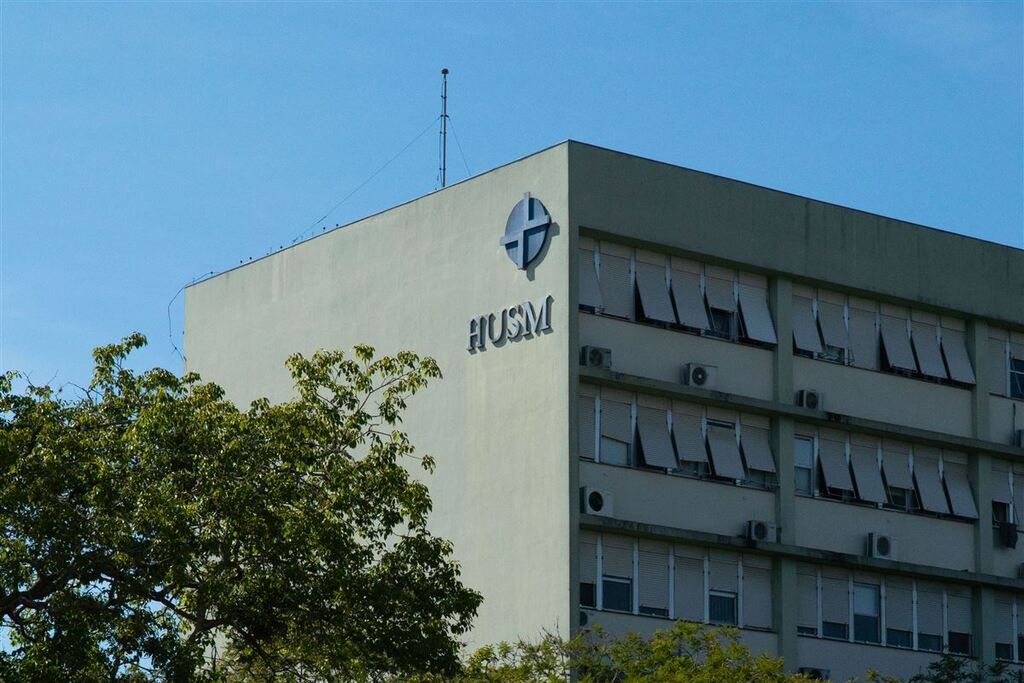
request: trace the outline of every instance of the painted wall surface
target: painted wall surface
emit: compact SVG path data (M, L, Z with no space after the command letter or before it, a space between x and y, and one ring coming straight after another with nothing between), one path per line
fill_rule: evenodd
M588 626L599 624L607 632L614 635L621 635L630 632L634 632L646 637L658 630L668 629L672 623L669 619L638 615L610 612L604 612L586 609L588 617ZM774 632L749 629L739 629L738 634L741 641L753 652L766 652L773 655L777 650L777 636Z
M918 564L957 570L974 570L973 538L974 528L971 524L820 499L798 497L795 502L796 543L806 547L860 555L864 554L866 534L873 532L891 536L897 543L897 560Z
M612 371L671 382L679 382L681 365L692 362L717 367L715 390L756 398L770 399L772 390L772 352L767 349L674 331L604 316L580 313L580 345L593 345L612 349Z
M1024 251L859 211L576 142L570 142L570 191L574 221L579 225L722 260L866 293L970 313L1024 327Z
M774 520L774 495L765 490L708 482L690 478L582 461L580 465L580 485L612 492L615 518L649 524L709 532L730 536L742 535L747 521L753 519Z
M867 669L874 669L885 675L895 676L905 680L916 674L924 671L930 663L939 659L938 655L901 649L828 640L802 636L798 638L799 666L830 669L833 681L844 681L851 677L863 679Z
M570 608L570 513L568 441L568 265L566 147L562 145L347 226L188 288L186 292L186 366L225 386L231 399L242 405L263 394L278 402L291 396L291 382L282 364L289 354L368 343L384 354L408 348L437 359L445 377L411 400L404 424L414 444L437 458L437 471L428 480L434 504L431 529L453 541L466 583L485 595L471 643L476 644L539 634L544 628L567 631L575 610ZM548 293L553 297L551 332L470 354L467 350L468 320L528 300L538 305ZM509 212L527 190L546 205L553 221L546 251L527 271L517 270L499 244Z
M794 385L796 389L819 389L824 395L824 410L841 414L967 437L971 435L971 394L967 390L889 374L800 357L793 357Z

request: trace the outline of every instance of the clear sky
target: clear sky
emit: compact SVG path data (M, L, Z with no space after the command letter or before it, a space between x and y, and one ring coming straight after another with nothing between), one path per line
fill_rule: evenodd
M787 3L589 4L20 3L0 1L2 144L0 151L0 368L27 370L34 382L88 382L91 348L139 329L151 340L137 364L182 368L168 335L168 304L186 281L285 246L298 235L354 219L430 191L437 183L437 135L434 127L318 225L315 221L359 186L438 117L440 67L448 67L452 124L461 146L449 146L449 183L570 138L1006 244L1024 245L1024 22L1021 3ZM180 346L182 299L170 305L172 336Z

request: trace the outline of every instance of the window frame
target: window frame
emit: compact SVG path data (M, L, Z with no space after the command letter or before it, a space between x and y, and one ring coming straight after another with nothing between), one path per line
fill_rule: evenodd
M794 479L795 492L799 495L814 497L817 495L817 490L815 473L816 467L816 457L815 438L802 435L794 435L794 444L793 448L794 458L794 478L799 471L806 471L809 485L806 490L800 487L799 483ZM798 464L796 443L799 441L808 443L810 450L810 468Z
M882 644L881 613L881 585L858 582L853 582L853 612L852 616L853 628L853 638L855 642L874 644ZM874 614L870 614L858 612L858 592L868 590L873 591ZM874 619L874 635L870 639L860 637L860 632L863 621L857 619Z
M730 591L713 590L709 588L708 593L708 623L712 624L732 626L738 626L739 622L738 593ZM712 598L728 599L732 601L732 616L731 621L723 621L715 620L712 605Z
M620 613L633 614L633 579L629 577L623 577L612 575L602 574L602 611L608 611ZM627 598L627 609L620 609L613 607L609 607L607 585L609 583L626 586L627 590L626 592Z
M1024 400L1024 358L1016 358L1012 356L1009 359L1008 368L1009 398L1017 400Z

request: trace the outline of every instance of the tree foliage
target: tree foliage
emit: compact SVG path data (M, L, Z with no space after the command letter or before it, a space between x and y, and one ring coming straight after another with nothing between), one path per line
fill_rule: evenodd
M432 536L425 527L431 503L426 486L411 476L409 462L431 472L430 456L418 457L405 433L398 428L407 399L440 374L434 361L408 352L376 359L372 348L291 356L287 364L295 380L296 398L276 406L261 398L243 411L225 399L223 389L192 374L182 377L158 368L137 374L126 367L126 358L146 341L135 334L119 343L96 349L94 379L71 400L49 385L14 389L18 376L11 372L0 380L0 675L3 681L79 680L326 679L366 680L426 671L453 673L459 668L459 636L468 630L481 597L461 584L448 541Z

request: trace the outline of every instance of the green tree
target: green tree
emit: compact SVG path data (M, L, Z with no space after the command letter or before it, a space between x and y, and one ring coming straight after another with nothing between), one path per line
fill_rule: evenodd
M29 681L276 679L281 680L368 680L428 671L451 675L459 669L460 636L468 630L481 598L461 584L449 543L428 533L426 525L431 503L427 489L405 466L413 461L428 472L434 467L430 456L417 456L406 434L398 429L407 399L441 374L433 360L407 352L375 359L372 347L356 346L351 357L333 351L287 360L297 390L295 399L275 406L262 398L243 411L225 399L222 389L191 374L181 377L160 368L136 374L125 366L130 352L146 343L140 334L94 351L94 379L71 400L50 386L31 386L10 372L0 384L0 680Z
M424 676L417 679L419 683L450 681L458 683L569 683L575 674L580 683L629 683L646 681L668 683L805 683L810 680L802 675L783 672L783 660L766 654L754 655L738 640L737 630L678 621L646 638L633 633L617 638L611 637L598 628L568 640L549 634L536 643L522 641L483 647L470 656L462 673L457 676Z

